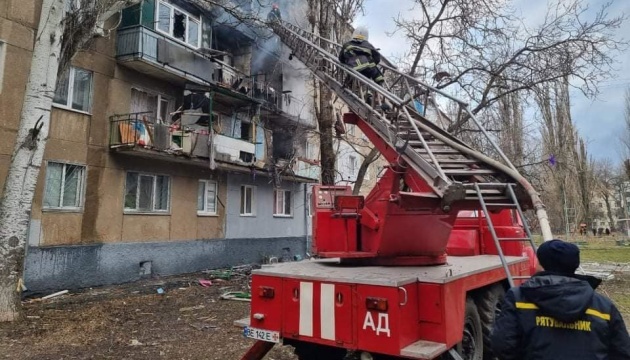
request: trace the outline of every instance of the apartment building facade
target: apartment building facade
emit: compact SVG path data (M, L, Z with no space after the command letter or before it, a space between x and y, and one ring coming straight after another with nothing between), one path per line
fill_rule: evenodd
M262 30L244 26L219 9L191 1L144 0L112 17L104 27L111 30L73 58L72 66L59 77L50 124L50 132L31 213L25 271L25 285L32 290L82 287L130 281L152 275L167 275L260 261L268 257L305 253L309 219L307 201L308 183L318 182L319 170L308 157L308 135L316 125L300 94L299 81L283 81L302 76L298 71L281 63L282 45L260 49L258 45ZM5 73L9 68L13 75L2 83L18 91L0 94L3 138L15 137L30 60L35 29L39 16L37 4L26 10L9 1L0 17L5 24L0 31ZM4 143L0 150L0 181L4 182L13 144Z

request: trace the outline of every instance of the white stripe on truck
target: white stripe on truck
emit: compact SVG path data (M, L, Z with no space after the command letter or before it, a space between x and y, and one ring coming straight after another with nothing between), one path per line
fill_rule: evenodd
M307 336L312 337L313 335L313 283L307 282L300 282L300 305L299 328L299 335Z
M321 284L320 302L321 326L321 338L327 340L335 340L335 290L335 286L332 284Z

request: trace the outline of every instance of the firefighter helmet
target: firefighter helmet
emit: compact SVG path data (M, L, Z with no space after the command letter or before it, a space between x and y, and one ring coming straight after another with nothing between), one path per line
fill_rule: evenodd
M369 33L368 29L364 26L360 26L355 29L352 37L354 38L352 39L364 40L368 40L369 38Z

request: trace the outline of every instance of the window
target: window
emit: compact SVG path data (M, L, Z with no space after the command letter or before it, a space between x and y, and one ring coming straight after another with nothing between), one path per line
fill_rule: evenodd
M86 112L90 112L91 108L92 88L92 72L80 68L70 67L69 69L59 76L55 92L54 103L65 108Z
M198 188L198 202L197 207L198 215L217 215L217 183L213 181L204 180L200 180Z
M292 192L285 190L274 190L274 207L273 212L274 216L292 216Z
M158 3L157 16L157 29L162 32L179 41L197 48L200 46L200 37L201 23L199 18L194 17L170 4L161 1Z
M171 118L170 113L172 110L173 103L171 99L164 95L153 93L138 89L132 87L131 92L131 102L130 113L147 113L148 116L152 117L151 121L157 119L157 123L170 123Z
M241 188L241 197L240 212L241 216L254 216L255 214L254 210L255 202L255 187L246 185L242 185Z
M124 204L124 210L134 212L169 212L170 179L168 176L145 174L134 172L127 172L126 179L126 186Z
M357 158L354 156L350 155L348 159L348 162L349 176L352 177L356 176L357 166Z
M44 209L60 209L77 210L82 208L83 201L84 181L85 167L83 166L52 162L48 162L46 170L44 205Z

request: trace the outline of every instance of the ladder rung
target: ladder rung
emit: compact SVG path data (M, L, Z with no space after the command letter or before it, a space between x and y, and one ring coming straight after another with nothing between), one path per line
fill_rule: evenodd
M465 170L444 170L445 175L453 175L457 176L459 175L463 176L468 175L489 175L494 174L497 172L496 171L488 169L469 169Z
M531 241L531 239L526 237L527 238L498 238L499 241Z
M433 154L459 154L459 151L454 149L447 148L445 149L430 149ZM420 149L414 149L416 152L421 153L427 153L427 150L423 148L418 148Z
M437 162L441 164L476 164L480 163L476 160L472 159L451 159L437 158ZM429 158L425 159L429 162L432 162L433 160Z
M512 276L512 279L516 279L518 280L525 279L529 279L532 277L530 276Z
M493 207L510 208L517 208L517 204L511 203L487 203L486 206L489 207Z

